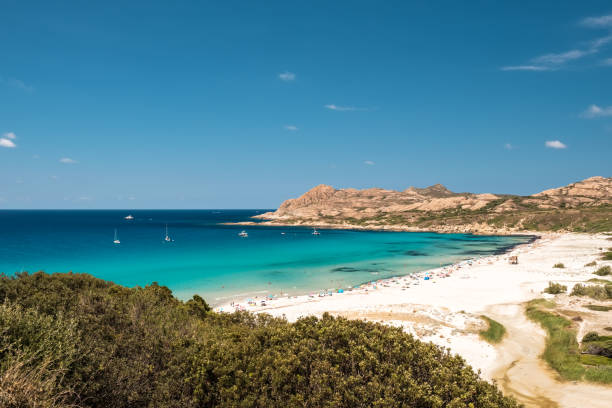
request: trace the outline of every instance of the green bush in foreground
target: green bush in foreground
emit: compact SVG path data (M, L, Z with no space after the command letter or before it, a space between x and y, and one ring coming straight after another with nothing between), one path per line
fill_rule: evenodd
M591 261L593 262L590 262L586 264L585 263L585 267L596 266L597 262L596 264L596 261Z
M485 320L488 324L488 329L484 331L479 332L480 336L490 343L496 344L500 342L505 334L506 330L504 326L500 323L486 316L482 315L481 318Z
M612 367L607 365L586 366L582 364L578 343L576 339L576 331L571 328L571 321L548 310L543 310L542 302L538 299L527 303L526 312L528 318L540 324L547 332L547 336L545 350L542 357L552 368L558 372L563 379L570 380L578 380L585 379L589 381L605 383L612 383Z
M601 276L606 276L612 274L612 269L609 265L605 265L607 266L600 267L597 271L593 272L595 274Z
M555 263L557 264L553 265L553 268L565 268L564 264L562 263Z
M560 283L549 282L549 286L543 290L545 291L543 292L550 294L556 294L565 293L567 290L567 286L559 284Z
M398 328L334 317L304 318L292 324L269 316L245 313L219 314L212 312L200 297L184 303L173 297L169 289L158 285L130 289L86 275L37 273L32 275L22 274L14 278L0 277L0 407L177 407L517 407L515 400L503 396L495 386L481 379L462 359L435 345L418 341Z

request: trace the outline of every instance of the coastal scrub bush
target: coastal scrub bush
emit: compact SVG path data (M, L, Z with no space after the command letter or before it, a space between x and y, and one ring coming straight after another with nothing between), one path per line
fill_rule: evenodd
M501 341L506 332L505 327L500 323L486 316L482 315L481 318L485 320L488 324L488 329L483 331L479 332L480 336L488 342L493 344L498 343Z
M567 286L559 284L560 283L549 282L549 283L548 287L544 289L545 294L546 293L552 294L556 294L565 293L567 290Z
M612 358L612 336L601 336L594 332L589 332L584 336L582 341L583 345L582 350L583 352L588 354L597 355L609 358ZM612 360L610 360L611 365L612 364Z
M591 261L593 262L590 262L586 264L585 263L585 267L596 266L597 262L596 264L596 261Z
M612 260L612 250L608 249L608 251L604 252L604 254L602 256L602 260Z
M293 323L267 315L242 312L227 314L212 312L203 299L195 297L186 303L176 299L169 289L154 283L145 287L127 288L82 274L22 274L12 277L0 276L0 399L1 407L118 407L365 407L519 407L515 400L504 396L495 385L481 379L462 358L430 343L421 342L400 329L373 323L329 316L303 318Z
M597 340L599 336L598 336L597 332L588 332L587 334L583 336L582 342L586 342L593 341Z
M587 296L593 298L593 299L604 300L612 298L612 284L603 286L601 285L584 285L579 283L574 286L570 295L575 296Z
M612 268L608 265L600 267L596 272L595 270L594 274L601 276L606 276L612 274Z
M564 264L562 263L555 263L557 264L553 265L553 268L565 268Z

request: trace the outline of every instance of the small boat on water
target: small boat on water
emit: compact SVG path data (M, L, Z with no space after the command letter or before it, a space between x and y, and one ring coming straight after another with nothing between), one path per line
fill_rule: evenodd
M243 230L243 232L242 230L239 234L238 232L238 236L243 237L248 237L248 233L247 232Z
M313 228L312 236L313 235L320 235L320 232L317 231L316 228Z
M167 242L173 242L173 239L169 236L168 231L168 226L166 223L165 230L165 234L164 241Z
M113 243L116 244L120 244L120 240L118 238L117 228L116 230L115 228L114 233L114 239Z
M126 220L134 220L134 216L130 214L126 216L123 218Z

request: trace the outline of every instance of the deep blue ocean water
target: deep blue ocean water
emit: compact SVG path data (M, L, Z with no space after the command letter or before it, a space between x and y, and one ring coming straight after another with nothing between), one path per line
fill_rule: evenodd
M224 222L244 221L263 210L102 210L20 211L0 210L0 272L10 275L18 271L83 272L127 286L145 285L155 281L170 288L180 298L188 298L197 292L210 303L217 304L231 297L284 292L295 294L330 288L340 288L387 277L402 275L467 259L501 252L514 245L528 241L529 237L521 236L505 237L453 234L320 230L320 235L313 235L311 229L295 227L242 227L219 225ZM174 242L164 243L166 223ZM116 227L121 244L112 244ZM237 235L243 228L249 235L246 239ZM128 221L123 218L132 213L136 219Z

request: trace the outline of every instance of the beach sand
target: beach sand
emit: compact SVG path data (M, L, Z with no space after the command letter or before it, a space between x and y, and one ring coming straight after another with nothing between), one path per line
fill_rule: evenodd
M550 407L609 407L612 400L612 387L583 383L563 382L539 357L543 350L546 334L542 328L525 317L523 303L534 298L552 296L541 293L551 280L571 287L596 276L592 274L595 268L584 265L599 258L602 249L612 245L605 235L567 234L549 234L530 244L518 246L507 254L488 257L406 276L374 282L352 290L321 297L317 294L293 297L283 297L267 300L262 307L260 298L248 305L246 301L220 306L217 310L232 311L236 308L285 317L289 322L308 315L321 316L324 312L353 319L364 319L400 327L422 340L443 346L460 355L486 379L496 381L505 392L513 395L527 406ZM503 324L508 332L500 344L494 346L480 339L478 331L487 328L480 315L486 315ZM562 295L565 307L589 314L578 302ZM519 263L512 266L507 259L517 254ZM565 268L552 268L558 262L564 263ZM598 267L612 262L598 261Z

